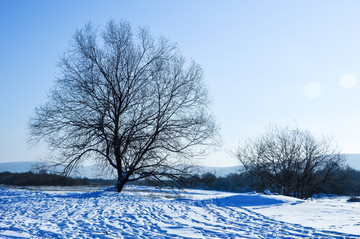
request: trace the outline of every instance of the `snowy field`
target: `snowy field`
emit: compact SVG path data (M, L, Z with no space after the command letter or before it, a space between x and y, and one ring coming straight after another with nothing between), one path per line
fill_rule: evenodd
M144 187L129 187L121 194L108 190L97 188L58 188L54 187L25 189L0 187L0 238L360 238L360 203L348 203L345 198L309 200L305 201L282 196L267 196L260 194L240 194L198 190L188 190L177 195L170 191L162 192L152 188Z

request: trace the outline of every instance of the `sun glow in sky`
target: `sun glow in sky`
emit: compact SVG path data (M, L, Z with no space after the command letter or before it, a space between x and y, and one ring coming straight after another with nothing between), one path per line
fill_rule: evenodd
M339 83L341 86L342 87L348 89L355 87L357 84L357 77L353 74L346 74L340 77Z
M304 87L304 95L309 98L315 98L320 96L322 92L322 87L320 83L314 81L307 83Z
M317 135L323 134L333 136L344 153L360 153L360 89L357 83L360 73L360 1L307 0L303 1L258 1L246 0L242 1L180 0L171 1L153 0L116 1L72 0L51 1L45 0L0 0L0 158L0 162L19 161L32 161L45 152L45 145L30 148L26 141L28 134L27 123L36 106L44 102L58 72L56 65L60 55L66 50L73 33L90 21L97 25L102 25L110 19L128 21L135 27L147 25L154 35L161 35L178 44L184 56L197 62L203 67L206 84L214 100L212 107L216 118L221 128L222 146L202 160L203 164L211 166L231 166L239 163L231 154L243 140L260 134L268 125L273 123L283 126L294 126L311 131Z

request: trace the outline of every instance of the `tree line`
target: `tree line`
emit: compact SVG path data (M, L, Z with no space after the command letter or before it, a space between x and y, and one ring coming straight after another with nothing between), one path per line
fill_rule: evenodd
M59 174L41 172L39 173L35 173L30 171L28 172L22 173L0 172L0 185L23 186L92 186L109 185L113 185L115 182L115 180L93 179L89 179L84 177L82 178L77 178L67 177L63 175L57 175Z
M225 176L218 177L213 173L209 172L199 175L195 175L184 180L173 182L163 182L163 184L157 186L166 187L170 185L175 185L180 188L186 188L232 192L240 193L253 192L263 192L267 189L257 182L257 178L245 171L234 173ZM0 175L0 185L27 186L112 186L117 180L94 179L65 177L60 175L45 173L32 173L34 172L18 173L2 172ZM341 170L339 173L345 176L340 180L334 181L323 185L316 190L312 196L321 195L337 195L360 196L360 171L349 167ZM132 183L135 185L143 185L152 186L151 182L144 180Z
M241 193L250 192L264 192L267 188L262 185L258 183L258 179L252 175L245 171L238 173L230 174L224 177L218 177L212 173L206 173L200 176L198 175L196 176L196 180L193 180L189 187L197 189L203 189L224 191ZM342 175L342 179L326 183L325 183L316 189L311 196L312 197L320 195L337 195L360 196L360 171L356 170L352 168L348 167L337 172ZM278 194L279 192L273 191L274 194Z

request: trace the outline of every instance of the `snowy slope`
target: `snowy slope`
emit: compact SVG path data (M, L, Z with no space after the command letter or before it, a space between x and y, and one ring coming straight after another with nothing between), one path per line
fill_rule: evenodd
M360 232L358 236L345 233L316 229L312 227L276 220L264 215L258 211L261 207L278 209L280 205L295 205L308 203L297 199L278 196L267 196L256 194L241 194L194 190L189 190L180 196L169 191L164 193L152 188L142 187L128 187L124 193L120 194L112 191L104 190L89 192L63 191L66 189L55 191L51 188L41 191L34 191L22 189L0 188L0 238L126 238L302 238L306 237L317 238L360 238ZM313 210L321 218L323 213L317 210L317 204L313 204ZM83 187L79 191L84 191Z
M302 201L295 203L285 203L277 205L273 205L269 206L265 205L251 207L251 210L267 216L276 220L284 221L292 223L297 223L306 226L315 227L324 230L334 230L340 232L358 234L360 235L360 217L358 216L360 211L360 203L351 203L347 202L348 197L337 197L331 199L327 198Z

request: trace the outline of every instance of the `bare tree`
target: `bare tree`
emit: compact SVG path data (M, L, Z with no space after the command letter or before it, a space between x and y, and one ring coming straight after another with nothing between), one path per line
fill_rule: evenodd
M250 139L241 147L237 150L237 157L248 172L257 178L262 187L281 194L294 196L300 198L307 198L312 196L325 184L330 183L339 177L338 171L344 166L344 159L332 144L332 140L325 138L318 140L307 131L296 129L273 127L259 138L254 139Z
M68 174L85 159L94 159L113 167L117 174L117 189L120 193L127 182L146 179L156 183L168 178L173 179L181 178L187 173L186 166L190 157L203 154L208 145L214 145L218 138L217 127L208 107L210 103L207 90L203 83L203 72L200 66L194 62L187 62L176 45L163 38L153 38L145 28L140 28L135 33L129 23L123 21L118 23L111 20L101 32L90 23L74 34L73 41L69 49L60 60L59 66L62 72L50 93L48 101L37 109L29 124L31 139L36 143L44 139L52 149L59 152L58 163L65 166L64 173Z

